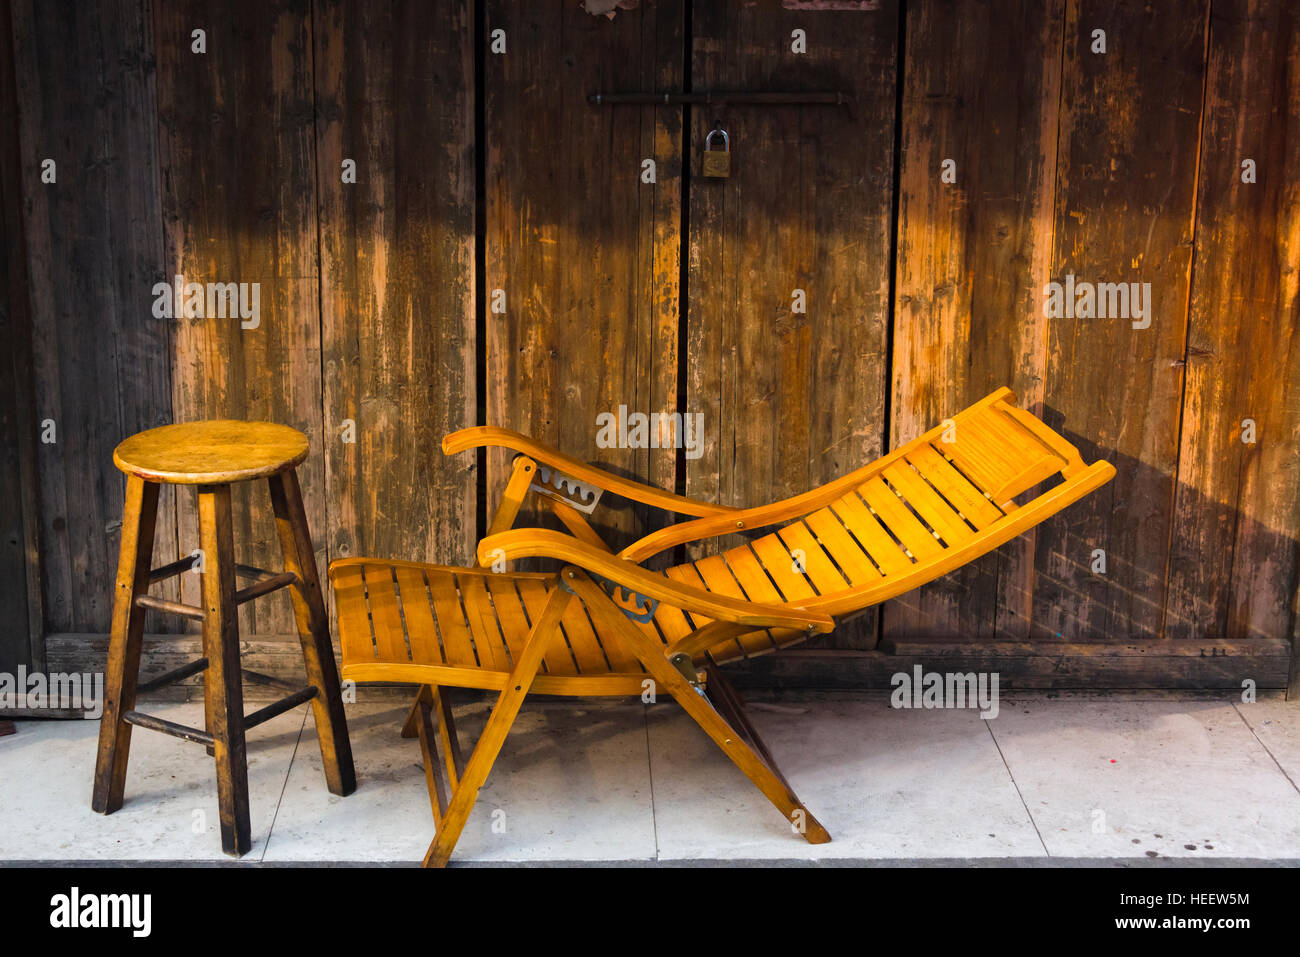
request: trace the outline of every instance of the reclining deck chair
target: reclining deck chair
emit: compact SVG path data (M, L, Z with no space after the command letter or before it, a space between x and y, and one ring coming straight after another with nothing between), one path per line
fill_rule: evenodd
M1115 469L1103 460L1086 466L1075 447L1021 408L1004 388L877 461L816 490L765 506L737 508L699 502L607 473L503 428L477 427L447 435L442 445L448 455L488 444L518 452L498 513L477 550L478 568L449 567L406 561L351 558L330 565L342 642L344 679L421 685L402 735L420 738L436 833L424 865L445 866L526 694L640 696L647 687L670 694L810 843L823 843L831 837L795 795L715 666L783 648L950 571L999 546L1109 481ZM615 555L586 521L604 492L694 518L651 533ZM500 692L469 761L463 760L444 686ZM778 526L734 548L657 573L640 563L679 544ZM530 491L552 510L570 532L510 528ZM557 573L505 572L506 561L538 556L564 563ZM1021 505L1013 500L1056 475L1060 481Z

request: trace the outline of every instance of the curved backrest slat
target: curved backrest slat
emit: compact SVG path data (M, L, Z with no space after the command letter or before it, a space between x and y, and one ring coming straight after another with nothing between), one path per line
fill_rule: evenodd
M782 601L844 617L930 581L1006 542L1109 480L1115 470L1103 460L1086 466L1074 446L1035 417L1016 407L1010 390L1001 389L882 460L881 467L862 470L862 480L834 500L743 545L670 570L669 575L735 597L764 602ZM800 632L769 629L747 635L709 652L716 661L763 653L807 637ZM665 619L657 623L669 643L685 635L683 623ZM1031 500L1017 504L1016 499L1055 476L1059 480Z

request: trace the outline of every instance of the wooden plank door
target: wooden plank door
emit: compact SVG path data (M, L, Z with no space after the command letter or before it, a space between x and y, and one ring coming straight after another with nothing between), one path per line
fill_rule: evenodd
M15 75L20 118L19 139L27 277L33 317L34 413L41 437L36 446L39 480L43 623L46 633L105 633L109 630L125 482L112 463L113 448L128 435L172 420L169 322L153 316L153 286L166 277L160 231L158 141L154 122L153 33L149 5L122 0L93 5L16 0L12 4ZM161 497L154 560L160 564L177 558L175 513L171 491ZM150 614L145 625L151 632L176 629L176 619ZM157 594L176 598L175 582L159 587Z
M1185 366L1186 380L1164 630L1172 638L1294 638L1297 536L1300 525L1300 436L1289 400L1300 381L1300 244L1300 56L1300 20L1295 4L1282 0L1214 0L1200 164L1195 254Z
M891 447L898 447L1001 386L1012 386L1023 408L1039 409L1043 397L1047 339L1041 288L1051 269L1057 137L1065 0L976 5L952 0L909 5L906 28L892 387ZM1034 530L996 551L884 606L883 629L888 638L1027 636L1031 611Z
M869 462L882 452L887 377L886 358L898 25L897 3L887 0L873 10L780 9L733 0L710 0L693 4L691 85L693 90L842 90L854 94L856 117L837 106L704 106L691 109L688 299L685 411L704 413L703 454L685 462L687 492L693 496L735 505L756 505L804 491ZM703 178L700 158L705 136L720 120L731 139L731 176L725 180ZM836 647L871 647L876 640L876 615L869 615L827 639Z
M415 0L378 4L315 0L312 19L314 29L324 380L323 458L327 468L327 527L320 536L331 559L366 554L444 563L473 563L476 473L472 456L445 457L439 448L443 434L474 424L475 380L474 246L475 236L474 3L470 0Z
M585 97L601 90L680 89L683 55L681 3L659 2L617 12L613 19L592 15L568 0L529 4L484 0L485 266L483 276L485 422L524 432L576 456L672 489L676 463L673 449L599 447L597 417L603 414L673 412L676 404L681 181L679 107L594 107ZM492 515L509 473L509 456L495 449L487 458L487 515ZM622 541L646 528L646 516L628 509L606 523L605 532ZM647 182L645 160L654 160L654 182Z
M40 566L38 558L34 403L31 344L31 312L27 276L26 241L22 224L22 153L19 146L19 121L14 69L11 6L9 0L0 0L0 341L7 343L9 355L0 362L0 672L14 674L20 665L39 670L44 669L44 624L40 610Z
M259 285L259 307L254 317L207 315L174 319L173 403L176 421L210 418L269 420L298 428L308 436L313 452L298 470L311 529L325 528L322 387L313 109L311 16L309 6L296 0L266 0L239 4L236 11L210 0L159 0L155 7L159 131L163 176L162 220L168 272L195 283L243 283ZM265 568L279 568L281 557L265 483L240 483L232 491L236 559ZM240 607L240 634L297 637L289 595L285 592ZM186 549L197 548L197 512L192 494L178 494L180 539ZM187 573L180 577L187 601L198 604L198 576ZM317 565L325 563L324 536L316 535ZM204 29L204 52L197 52L194 30Z
M1076 443L1087 460L1102 456L1116 465L1117 478L1037 531L1031 636L1049 639L1156 639L1161 633L1178 456L1208 18L1206 2L1166 6L1130 1L1071 0L1066 12L1052 279L1062 284L1138 283L1144 291L1144 316L1067 315L1049 320L1044 419ZM1104 31L1105 52L1098 52L1096 31ZM1099 572L1098 552L1104 552L1105 572ZM1086 300L1086 292L1076 291L1076 305Z

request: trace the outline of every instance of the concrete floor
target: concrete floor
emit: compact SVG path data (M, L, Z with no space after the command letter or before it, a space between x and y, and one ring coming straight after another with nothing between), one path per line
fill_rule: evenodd
M1272 698L1253 702L1153 695L1078 697L1023 695L1003 698L999 717L985 721L973 710L893 710L884 695L831 696L750 705L753 719L800 797L834 836L830 844L809 846L673 703L529 700L467 824L453 863L923 863L953 862L1026 864L1300 862L1300 706ZM17 734L0 740L0 861L227 863L219 844L214 775L203 748L136 729L124 808L109 817L94 814L89 806L98 722L20 720ZM253 849L240 863L410 863L420 860L433 834L417 742L397 736L406 707L393 700L349 705L348 716L359 781L355 795L341 799L326 792L310 712L303 706L251 731L248 745ZM466 747L481 728L487 705L468 701L455 708ZM202 725L201 704L157 703L145 709L182 723Z

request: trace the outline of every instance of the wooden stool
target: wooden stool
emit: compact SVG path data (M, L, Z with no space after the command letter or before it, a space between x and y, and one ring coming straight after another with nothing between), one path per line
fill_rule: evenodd
M223 851L238 857L251 847L245 731L307 701L312 702L328 789L343 796L355 791L355 774L326 614L295 467L305 460L310 446L305 434L272 422L198 421L156 428L128 438L115 449L114 464L128 475L92 805L95 811L109 814L121 807L133 724L206 745L215 758ZM244 716L236 606L290 585L309 685L250 715ZM194 565L190 556L157 569L150 569L160 483L198 485L202 608L147 595L149 585L178 575ZM230 483L263 478L268 481L285 571L276 573L234 563ZM144 616L147 608L201 620L204 657L138 686ZM151 690L205 670L205 731L134 711L136 692ZM253 580L237 592L235 575ZM275 681L248 671L250 680Z

